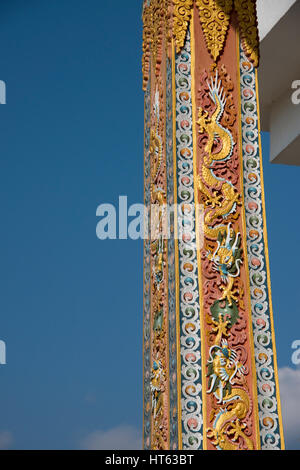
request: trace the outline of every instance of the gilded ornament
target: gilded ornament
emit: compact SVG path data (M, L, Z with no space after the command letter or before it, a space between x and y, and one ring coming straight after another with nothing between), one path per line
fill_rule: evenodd
M215 63L218 59L224 48L232 11L234 6L238 17L240 34L245 53L254 66L258 66L259 56L259 42L255 0L195 0L199 12L199 16L206 43L207 49ZM179 53L184 45L194 5L194 0L153 0L149 4L145 4L143 14L144 29L143 34L143 57L142 61L143 75L143 87L145 91L150 71L150 58L151 54L156 77L159 73L162 57L163 37L168 43L174 35L177 54ZM171 5L174 7L172 12Z
M223 50L228 29L229 28L230 18L233 6L233 0L195 0L199 11L199 15L208 50L215 63Z
M161 62L162 50L163 26L162 18L165 12L165 7L164 3L160 0L152 0L152 16L151 39L151 48L154 68L156 73L159 72L159 67Z
M193 7L193 0L173 0L174 8L174 14L173 12L174 18L173 20L174 24L174 33L176 48L176 52L179 53L184 44L188 27L190 21L191 15L191 11Z
M145 92L148 83L150 71L150 53L151 31L152 15L152 11L151 7L144 6L143 15L142 17L143 21L143 44L142 48L143 52L142 61L143 85L143 89Z
M149 79L150 69L150 58L157 78L159 74L162 58L163 38L166 37L168 41L170 38L170 30L169 26L170 18L170 13L168 7L168 0L153 0L148 4L144 5L142 20L143 18L143 54L142 61L143 83L143 89L145 90Z
M257 23L256 4L256 0L235 0L235 9L237 13L239 24L239 28L242 41L243 48L245 53L254 66L257 67L259 62L259 39Z

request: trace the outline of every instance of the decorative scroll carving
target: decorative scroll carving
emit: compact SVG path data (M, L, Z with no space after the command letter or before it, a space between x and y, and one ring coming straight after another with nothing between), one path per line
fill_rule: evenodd
M237 13L239 24L239 28L242 41L243 48L246 55L255 67L257 67L259 62L259 38L257 24L256 4L256 0L235 0L235 9Z
M281 434L279 392L276 381L276 362L274 356L275 345L272 332L271 301L268 287L266 258L267 254L267 248L264 236L265 225L263 212L264 210L262 190L262 170L260 160L258 120L258 114L256 96L256 84L255 71L252 63L247 58L242 48L240 52L241 100L241 110L243 146L243 160L245 205L247 240L247 245L249 264L251 305L253 326L254 344L254 354L257 372L258 402L260 426L261 450L280 450L284 445Z
M142 60L143 82L143 90L145 90L149 79L151 54L156 77L159 75L162 56L163 39L165 35L167 43L174 35L177 54L181 51L184 44L194 5L194 0L152 0L149 4L145 3L143 11L143 56ZM259 42L255 0L195 0L199 12L199 16L205 38L207 49L215 63L224 49L226 37L230 22L230 17L234 7L238 17L240 33L245 53L254 66L258 67L259 55ZM171 6L173 2L173 13Z
M169 320L169 377L170 399L170 410L169 414L170 424L170 449L178 449L179 443L178 420L179 420L177 391L180 379L177 375L177 369L179 362L176 357L179 352L177 345L177 330L176 281L176 273L175 236L175 227L176 217L173 215L170 219L170 237L167 244L168 257L168 298ZM166 163L167 185L167 192L168 204L172 206L174 203L174 164L173 158L175 142L173 144L173 122L176 112L173 113L173 102L172 61L167 58L166 83Z
M223 49L230 21L230 17L233 6L233 0L195 0L197 6L199 10L199 15L208 50L214 61L216 61Z
M190 20L191 16L191 12L193 5L194 0L173 0L174 8L174 33L176 48L177 53L179 53L183 46L185 41L186 35Z
M182 51L176 58L176 128L177 146L177 190L178 216L186 225L181 227L179 222L179 275L181 280L180 313L181 341L181 375L182 439L183 449L198 450L203 448L202 389L201 348L200 313L200 303L198 278L197 251L195 243L196 231L195 203L193 186L194 182L193 167L193 136L192 113L192 93L190 76L192 68L190 35L189 31Z
M239 27L245 53L254 66L258 66L259 52L259 43L255 0L152 0L148 3L145 3L143 13L143 22L144 26L143 37L143 57L142 61L143 79L143 89L145 90L149 76L151 55L156 76L159 76L164 36L167 44L174 36L177 54L181 51L184 44L194 4L198 7L200 20L205 38L207 49L215 63L218 59L224 48L226 38L230 23L230 18L233 8L236 10L239 22Z

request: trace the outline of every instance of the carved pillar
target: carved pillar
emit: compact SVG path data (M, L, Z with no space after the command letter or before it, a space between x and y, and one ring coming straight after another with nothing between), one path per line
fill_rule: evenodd
M284 445L282 429L268 259L257 89L258 39L255 0L145 0L143 11L143 85L145 92L145 202L150 237L144 243L144 449L229 449L282 449Z

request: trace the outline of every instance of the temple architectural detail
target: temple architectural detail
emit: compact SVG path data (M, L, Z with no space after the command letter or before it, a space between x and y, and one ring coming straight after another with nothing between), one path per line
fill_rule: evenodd
M259 49L255 0L143 0L143 87L145 92L144 197L148 238L144 241L144 313L143 347L144 359L143 436L145 449L235 450L284 449L274 331L266 227L261 151L257 80Z

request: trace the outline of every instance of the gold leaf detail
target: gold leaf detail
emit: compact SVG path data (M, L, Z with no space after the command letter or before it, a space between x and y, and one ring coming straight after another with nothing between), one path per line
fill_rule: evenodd
M164 2L161 0L152 0L151 5L152 3L152 26L151 31L152 35L151 42L151 47L153 59L153 63L155 68L156 74L158 74L161 62L162 56L162 47L163 31L164 33L163 26L163 19L166 13Z
M259 62L259 39L257 23L256 6L256 0L235 0L235 9L237 13L239 24L239 28L242 41L243 48L247 56L256 68Z
M200 20L205 38L208 51L215 62L221 53L224 47L226 36L229 26L231 13L233 6L233 0L195 0L199 11Z
M143 85L143 89L145 92L148 83L150 71L150 51L151 33L152 15L152 11L151 7L144 6L144 9L142 18L143 20L143 44L142 48L143 52L142 61Z
M152 57L152 62L156 76L159 75L162 58L163 38L165 35L168 41L168 31L166 22L169 17L169 12L167 6L167 0L152 0L149 5L145 4L143 12L143 56L142 61L143 83L143 88L145 91L148 82L150 71L150 60Z
M174 32L176 47L176 52L179 53L182 48L184 44L188 26L190 21L191 16L191 12L193 5L193 0L173 0L174 8Z

